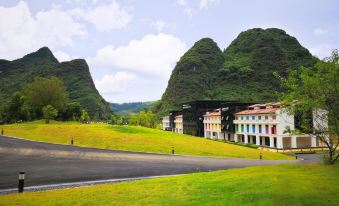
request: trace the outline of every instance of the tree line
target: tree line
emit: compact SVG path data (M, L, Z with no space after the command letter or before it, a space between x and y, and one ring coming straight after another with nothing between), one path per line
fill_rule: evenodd
M156 128L157 125L155 119L155 115L152 111L148 110L144 110L136 114L132 114L128 116L119 116L115 114L112 115L110 120L112 124L127 125L125 124L136 126L140 126L152 128Z
M89 121L90 117L83 107L77 102L72 102L69 98L64 85L63 81L56 77L42 78L44 77L36 77L32 83L25 85L21 91L13 93L11 97L7 100L3 98L1 99L0 112L0 122L5 123L13 123L23 121L30 121L44 118L48 124L49 120L56 119L65 121L69 120L80 121Z

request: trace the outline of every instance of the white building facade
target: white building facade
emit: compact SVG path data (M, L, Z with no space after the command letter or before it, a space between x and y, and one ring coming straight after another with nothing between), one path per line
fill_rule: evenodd
M174 119L174 123L175 127L174 128L174 132L180 133L183 134L183 115L176 115Z
M221 114L220 110L216 110L212 112L206 112L206 115L205 113L203 122L204 126L204 137L208 138L217 139L224 139L224 134L221 130L222 126L221 125Z
M172 130L171 129L170 124L170 117L168 116L164 116L162 119L162 129L168 131Z
M251 106L246 110L235 113L235 118L234 122L235 126L235 130L234 141L239 142L257 144L255 145L279 149L300 148L319 147L319 141L314 137L303 135L295 135L291 134L295 129L294 116L288 114L280 107L280 103L268 103L266 104L257 104Z

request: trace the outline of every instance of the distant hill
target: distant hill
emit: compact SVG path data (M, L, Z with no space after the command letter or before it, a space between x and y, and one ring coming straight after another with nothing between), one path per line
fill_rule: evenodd
M180 105L184 102L195 100L218 100L222 99L227 100L258 101L273 101L279 99L276 92L280 89L277 79L274 77L273 72L278 72L283 75L286 74L288 68L297 69L301 66L313 66L318 59L312 56L308 50L299 44L296 38L289 35L283 30L274 28L266 29L255 28L240 33L240 34L223 52L212 39L206 38L200 40L193 45L180 59L172 72L169 82L160 102L156 106L156 110L160 115L164 114L173 109L180 109Z
M81 59L77 59L66 62L58 62L58 61L47 47L43 47L37 51L27 55L22 58L12 61L0 60L0 98L8 99L11 94L22 89L27 83L31 83L35 77L39 76L44 77L55 76L63 80L65 84L68 93L71 100L79 102L88 112L92 118L98 119L107 117L110 113L110 109L109 105L98 92L95 86L90 73L89 68L85 60Z
M122 103L110 103L111 108L113 112L119 115L124 116L128 116L128 115L137 113L146 109L150 109L155 102L151 101L147 102L140 102Z

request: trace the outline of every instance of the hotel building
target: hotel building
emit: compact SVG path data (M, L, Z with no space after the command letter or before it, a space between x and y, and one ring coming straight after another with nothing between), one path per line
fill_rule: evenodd
M162 129L166 131L172 131L170 124L170 116L164 116L162 119Z
M237 142L250 143L263 146L280 149L293 148L300 148L319 147L319 140L313 136L289 134L289 131L294 131L297 125L294 116L288 114L284 111L279 102L271 103L251 105L245 110L235 113L235 121L234 119L235 130L234 141Z
M181 133L182 135L183 131L183 115L181 114L177 115L174 117L174 122L175 126L174 128L174 132L179 133Z
M228 135L234 134L234 127L233 123L234 117L233 113L246 109L246 107L254 103L244 103L237 101L229 101L207 100L202 100L200 101L196 101L184 103L182 108L183 122L183 133L195 136L199 136L203 137L206 135L205 130L206 126L204 121L215 121L220 122L220 130L219 138L224 139L228 138ZM213 112L219 108L220 114L219 120L205 120L206 112ZM217 118L216 116L212 118ZM213 132L219 131L217 130Z

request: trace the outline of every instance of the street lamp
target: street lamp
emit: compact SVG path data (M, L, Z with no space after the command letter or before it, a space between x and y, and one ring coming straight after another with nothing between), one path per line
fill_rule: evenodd
M24 190L24 184L25 176L25 172L20 172L19 175L18 180L19 178L18 189L18 193L22 193Z

